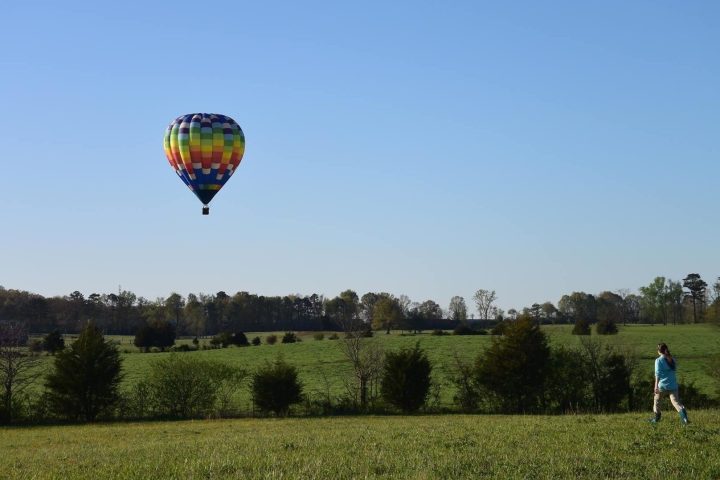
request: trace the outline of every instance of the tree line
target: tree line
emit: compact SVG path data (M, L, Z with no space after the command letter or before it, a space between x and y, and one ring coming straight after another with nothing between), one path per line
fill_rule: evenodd
M363 321L369 328L388 331L395 329L412 331L454 328L461 324L487 327L489 323L515 319L522 314L528 315L539 323L656 323L669 324L720 321L720 277L709 286L697 273L690 273L681 281L658 277L634 294L628 290L606 291L597 294L574 292L562 296L556 305L551 302L538 303L519 309L501 310L496 304L498 297L494 290L478 289L472 299L475 307L472 312L463 296L453 296L445 310L433 300L414 302L409 297L382 292L368 292L361 296L352 290L346 290L331 299L317 294L308 295L264 296L242 291L231 295L221 291L214 294L192 293L185 296L172 292L168 297L149 300L126 290L106 294L92 293L86 297L77 290L65 296L45 297L30 292L0 287L0 320L22 323L30 332L39 333L58 331L62 333L78 333L90 320L107 334L135 335L144 325L170 323L178 336L206 336L225 331L338 331L350 320Z

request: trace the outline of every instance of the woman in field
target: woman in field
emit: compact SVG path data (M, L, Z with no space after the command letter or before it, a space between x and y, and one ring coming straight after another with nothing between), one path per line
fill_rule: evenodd
M680 402L678 391L678 386L675 373L677 365L671 354L669 349L665 343L658 344L658 357L655 361L654 403L653 406L654 417L650 421L655 424L660 421L661 417L660 402L663 397L669 396L672 404L678 412L680 416L681 423L685 426L689 422L685 408Z

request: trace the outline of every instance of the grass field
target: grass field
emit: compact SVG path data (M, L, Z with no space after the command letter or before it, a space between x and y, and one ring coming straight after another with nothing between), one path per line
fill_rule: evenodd
M711 356L720 354L720 330L713 325L699 325L659 326L637 325L620 327L620 333L612 336L592 336L626 351L631 351L637 356L640 370L651 377L653 373L653 360L656 356L656 344L661 341L668 344L679 362L678 377L681 382L693 382L703 393L716 396L716 384L706 371L706 366ZM339 340L314 340L311 333L301 334L302 342L291 344L262 345L254 347L235 347L184 353L180 354L218 360L251 371L266 361L271 361L280 356L298 368L307 393L317 397L329 393L334 396L345 394L345 380L350 377L351 370L339 347ZM440 406L452 406L453 387L449 383L454 371L454 353L468 362L473 359L492 342L492 336L433 336L427 333L416 335L401 335L398 331L391 334L376 333L374 338L388 351L411 345L418 341L433 363L433 378L440 386ZM127 388L144 377L149 363L171 354L167 353L153 353L141 354L132 344L132 337L112 337L119 345L122 354L125 376L123 388ZM579 337L571 334L571 325L543 326L553 346L579 347ZM243 388L238 397L239 407L245 411L251 410L248 390ZM249 332L248 339L257 335ZM260 333L263 339L268 333Z
M89 425L0 429L1 479L232 479L347 479L354 478L435 479L497 478L502 479L600 478L647 479L720 479L720 411L707 410L691 413L691 425L681 428L675 415L669 415L656 428L647 423L645 415L635 414L580 416L520 416L460 415L218 420Z

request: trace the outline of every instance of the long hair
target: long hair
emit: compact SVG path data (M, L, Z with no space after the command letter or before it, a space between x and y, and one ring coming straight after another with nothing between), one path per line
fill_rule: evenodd
M675 370L676 366L675 362L672 356L668 347L665 343L662 343L658 344L658 351L666 357L664 357L669 367L673 370ZM669 361L668 357L670 357Z

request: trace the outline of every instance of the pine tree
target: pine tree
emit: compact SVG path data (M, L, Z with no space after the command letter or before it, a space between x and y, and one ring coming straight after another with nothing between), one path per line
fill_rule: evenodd
M63 417L88 421L93 421L99 416L109 412L119 399L118 387L121 380L121 359L116 347L104 338L100 330L92 324L88 324L73 344L56 355L53 371L47 376L46 382L50 410Z

